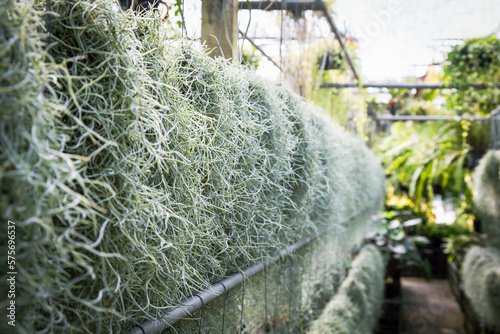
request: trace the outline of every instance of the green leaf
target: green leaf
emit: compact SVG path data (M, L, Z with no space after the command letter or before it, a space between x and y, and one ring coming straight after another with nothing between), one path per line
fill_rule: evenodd
M432 277L432 271L431 266L428 260L426 258L424 261L420 263L420 269L421 275L425 280L429 281Z
M422 246L428 245L430 242L430 241L427 237L423 236L412 236L408 238L416 244Z
M457 192L457 193L461 191L463 188L465 171L464 170L464 161L466 157L466 154L462 154L458 160L457 161L456 167L454 171L453 178L454 176L454 185L453 190Z
M406 253L404 257L405 259L410 261L414 261L418 263L421 262L421 258L419 252L414 250L415 251L410 251Z
M414 226L422 223L422 219L420 218L414 218L416 219L411 219L403 222L402 226L407 227Z
M417 198L417 202L420 202L423 196L423 192L425 188L426 183L428 179L432 179L432 177L429 177L433 167L433 160L431 163L426 166L424 170L421 174L418 182L416 194Z
M386 157L392 158L395 156L400 156L402 151L403 153L409 147L413 145L413 142L408 140L396 146L389 150L384 153L384 158L388 158Z
M450 176L451 178L453 171L454 173L454 168L456 164L456 161L455 161L450 164L450 165L443 173L443 177L442 182L441 184L443 188L447 188L449 182Z
M404 239L406 235L406 234L402 228L397 228L399 229L392 229L388 231L387 238L394 241L400 241Z
M421 167L420 165L415 171L413 174L411 182L409 189L409 194L411 197L415 196L416 185L421 173L423 169L422 165Z
M407 253L407 249L404 245L400 244L393 245L389 244L388 243L388 247L391 252L398 254L405 254Z
M398 229L402 226L401 225L399 221L397 220L393 220L389 223L388 228L389 230Z
M396 171L400 167L406 163L409 157L410 157L415 153L411 150L408 150L403 154L395 159L392 159L393 162L388 166L388 169L392 171Z
M395 217L397 213L397 211L393 210L389 211L385 211L381 214L387 219L391 219Z

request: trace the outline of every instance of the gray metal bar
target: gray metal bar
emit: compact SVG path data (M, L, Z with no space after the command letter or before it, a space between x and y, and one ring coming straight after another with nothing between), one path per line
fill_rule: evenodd
M288 11L303 10L322 10L324 4L320 1L239 1L239 8L244 10L257 9L269 11L274 10L279 10L283 9Z
M491 117L490 126L490 132L491 136L490 143L490 149L497 149L497 143L496 136L497 138L496 130L496 126L495 122L494 117Z
M220 281L221 284L215 283L210 289L196 294L201 298L193 296L181 303L181 306L166 314L159 320L148 320L144 322L138 327L131 328L127 333L130 334L158 334L168 327L174 324L182 319L190 316L202 306L200 298L202 299L204 304L206 304L224 294L224 285L228 291L242 282L243 277L248 278L263 270L267 264L263 262L245 269L242 273L234 274Z
M500 112L500 105L492 111L490 113L490 117L493 117Z
M256 44L255 41L246 35L239 29L239 33L246 39L259 51L270 61L277 67L281 70L280 66L269 56L263 51L263 49Z
M475 121L489 121L491 116L475 116L463 117L457 116L435 115L398 115L394 116L390 115L376 115L375 119L379 121L438 121L442 120L449 121L460 121L464 120Z
M493 110L490 114L490 132L491 130L490 148L493 149L497 150L499 145L499 140L498 136L499 130L498 124L499 126L499 119L498 115L500 111L500 104L498 107Z
M163 315L161 319L147 320L137 326L131 328L125 333L130 334L159 334L164 330L184 318L191 316L193 312L199 309L204 305L224 294L224 285L226 288L226 292L238 285L246 279L258 273L268 266L275 263L280 259L303 247L318 238L321 234L317 234L280 250L276 256L249 267L238 273L236 273L216 283L210 288L194 295L200 296L203 302L197 297L193 296L181 303L181 306ZM357 213L347 218L342 222L347 222L362 213Z
M371 83L364 83L360 85L353 83L326 83L319 86L322 88L355 88L359 87L364 88L384 88L419 89L444 89L449 88L462 89L466 88L471 87L478 89L500 89L500 83L485 84L455 85L451 84L449 85L445 85L441 83L432 84L422 83L377 83L373 82Z
M325 49L324 55L323 55L321 63L319 75L318 74L317 86L320 86L323 75L326 65L326 59L329 51L329 47L327 46Z
M323 1L322 3L322 10L326 19L327 19L328 23L329 24L331 29L335 35L342 49L344 55L348 64L351 69L356 80L359 84L359 77L350 56L349 55L347 51L341 36L338 30L332 17L329 13L327 8Z

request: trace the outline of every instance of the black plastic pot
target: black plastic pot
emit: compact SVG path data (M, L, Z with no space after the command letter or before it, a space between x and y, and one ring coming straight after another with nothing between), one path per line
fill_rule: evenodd
M386 268L385 281L385 298L393 298L400 295L401 291L401 267L399 262L397 259L391 258Z

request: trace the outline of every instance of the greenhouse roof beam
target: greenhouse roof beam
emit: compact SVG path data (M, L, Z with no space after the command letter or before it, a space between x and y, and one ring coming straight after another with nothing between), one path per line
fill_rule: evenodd
M394 115L396 116L388 115L376 115L375 119L379 121L394 121L392 122L401 121L417 121L421 122L428 121L463 121L461 120L470 121L488 121L492 118L489 116L468 116L460 117L462 116L432 115Z
M279 10L283 9L288 11L292 11L315 10L322 11L325 7L323 1L239 1L239 9L245 9L250 10L250 9L271 11L272 10Z
M450 88L459 89L466 89L472 87L476 89L500 89L500 83L486 84L479 83L477 84L462 84L458 85L454 84L432 83L380 83L372 82L370 83L364 83L359 85L352 83L326 83L319 86L322 88L386 88L411 89L452 89Z
M492 111L490 113L490 117L495 117L493 116L497 117L497 114L500 113L500 105Z
M281 70L281 68L270 56L266 54L264 50L255 43L255 41L248 36L243 32L240 30L239 29L239 34L244 38L246 39L260 52L279 69Z
M341 35L337 28L333 19L328 10L326 4L322 1L240 1L239 6L240 9L245 9L249 10L251 9L271 11L272 10L284 10L297 12L307 10L313 10L322 11L329 25L331 30L334 34L340 45L346 60L357 82L359 82L359 77L349 54L347 51Z
M347 62L352 71L355 78L358 83L360 82L359 77L352 61L347 51L341 35L336 26L332 16L330 14L325 4L322 2L323 6L323 10L325 17L327 20L341 47Z

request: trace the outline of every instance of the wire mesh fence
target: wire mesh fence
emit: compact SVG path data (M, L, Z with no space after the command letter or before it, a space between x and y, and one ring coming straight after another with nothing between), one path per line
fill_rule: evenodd
M491 132L490 149L496 150L500 149L500 106L493 110L490 114L490 122Z
M338 236L341 231L331 230L299 248L289 254L281 254L268 265L263 265L256 274L247 275L243 272L234 275L241 275L240 284L230 288L234 284L215 283L206 292L220 295L213 300L205 294L199 293L190 298L191 304L196 304L197 309L173 324L160 325L161 318L156 327L142 324L132 328L128 333L144 333L148 334L159 333L301 333L306 332L312 321L318 317L345 277L349 265L352 260L351 250L355 250L362 240L362 233L356 229L356 225L366 223L366 219L372 219L366 215L360 215L351 219L349 223L350 228L342 232L346 238L339 240Z

